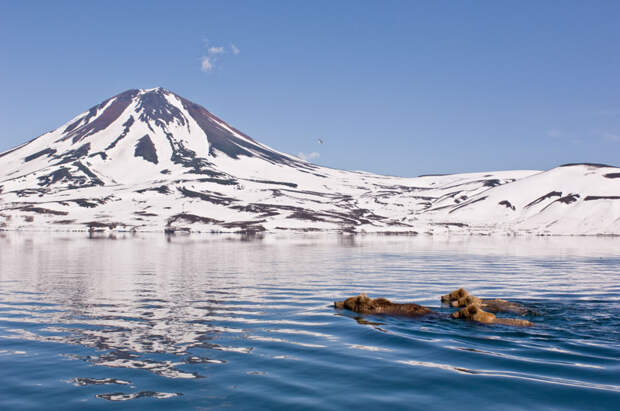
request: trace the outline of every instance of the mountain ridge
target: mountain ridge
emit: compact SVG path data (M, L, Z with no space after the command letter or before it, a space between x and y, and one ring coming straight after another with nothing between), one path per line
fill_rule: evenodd
M340 170L319 166L266 146L230 125L201 106L159 86L152 89L131 89L104 100L55 129L0 155L0 229L90 230L249 232L274 231L311 231L417 233L620 235L620 180L616 167L592 163L566 164L547 171L521 170L422 176L411 178L384 176L365 172Z

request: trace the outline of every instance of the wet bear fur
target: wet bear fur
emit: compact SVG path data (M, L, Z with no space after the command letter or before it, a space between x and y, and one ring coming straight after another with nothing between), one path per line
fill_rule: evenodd
M459 288L459 289L441 297L442 303L448 304L453 307L466 307L472 304L474 304L492 313L503 312L508 312L526 316L530 312L527 308L520 304L500 299L481 299L470 294L463 288Z
M466 307L456 312L452 313L451 317L457 319L461 319L475 321L488 324L498 324L514 326L529 326L533 325L530 321L519 319L497 318L494 314L484 311L478 304L471 304Z
M448 294L441 297L442 304L443 303L449 304L453 301L458 300L470 294L463 288L460 288Z
M404 304L394 303L384 298L371 299L364 293L357 296L347 298L346 300L334 303L334 307L338 309L345 309L362 314L375 314L405 316L414 317L426 315L434 312L427 307L422 306L417 304L409 303Z

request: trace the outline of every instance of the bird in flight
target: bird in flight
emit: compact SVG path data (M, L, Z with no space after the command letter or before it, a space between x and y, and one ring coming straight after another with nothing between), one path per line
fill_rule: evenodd
M324 143L322 139L320 138L319 137L318 141L321 145L322 144Z

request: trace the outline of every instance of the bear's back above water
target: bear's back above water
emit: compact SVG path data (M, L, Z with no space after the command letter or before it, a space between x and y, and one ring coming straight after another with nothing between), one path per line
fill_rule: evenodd
M530 321L522 319L502 318L498 318L492 313L487 312L483 310L476 304L472 304L456 312L452 313L451 317L457 319L470 320L488 324L498 324L514 326L528 327L533 325Z
M335 308L346 309L363 314L383 314L390 315L413 316L421 316L434 312L427 307L412 303L408 303L404 304L394 303L387 299L383 298L371 299L365 294L361 294L357 296L348 298L343 301L334 303Z

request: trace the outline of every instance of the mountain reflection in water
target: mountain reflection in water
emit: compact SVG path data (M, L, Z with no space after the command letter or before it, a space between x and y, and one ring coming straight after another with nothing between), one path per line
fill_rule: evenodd
M427 237L386 238L376 237L263 237L238 239L215 236L169 236L117 234L113 237L83 234L67 235L3 233L0 237L0 375L6 385L0 403L1 408L40 408L50 398L61 398L70 410L88 404L106 405L106 400L175 408L215 407L258 408L339 408L360 403L405 408L411 403L447 409L450 398L460 397L464 406L492 406L507 401L501 393L528 389L528 396L515 398L513 407L572 407L589 404L603 408L620 400L620 303L620 260L615 254L615 240L602 238L462 239L438 240ZM537 326L525 329L458 322L439 315L417 320L367 316L333 309L332 302L362 292L400 302L416 302L449 314L450 308L440 306L439 296L462 285L479 295L521 301L542 315L530 318Z

